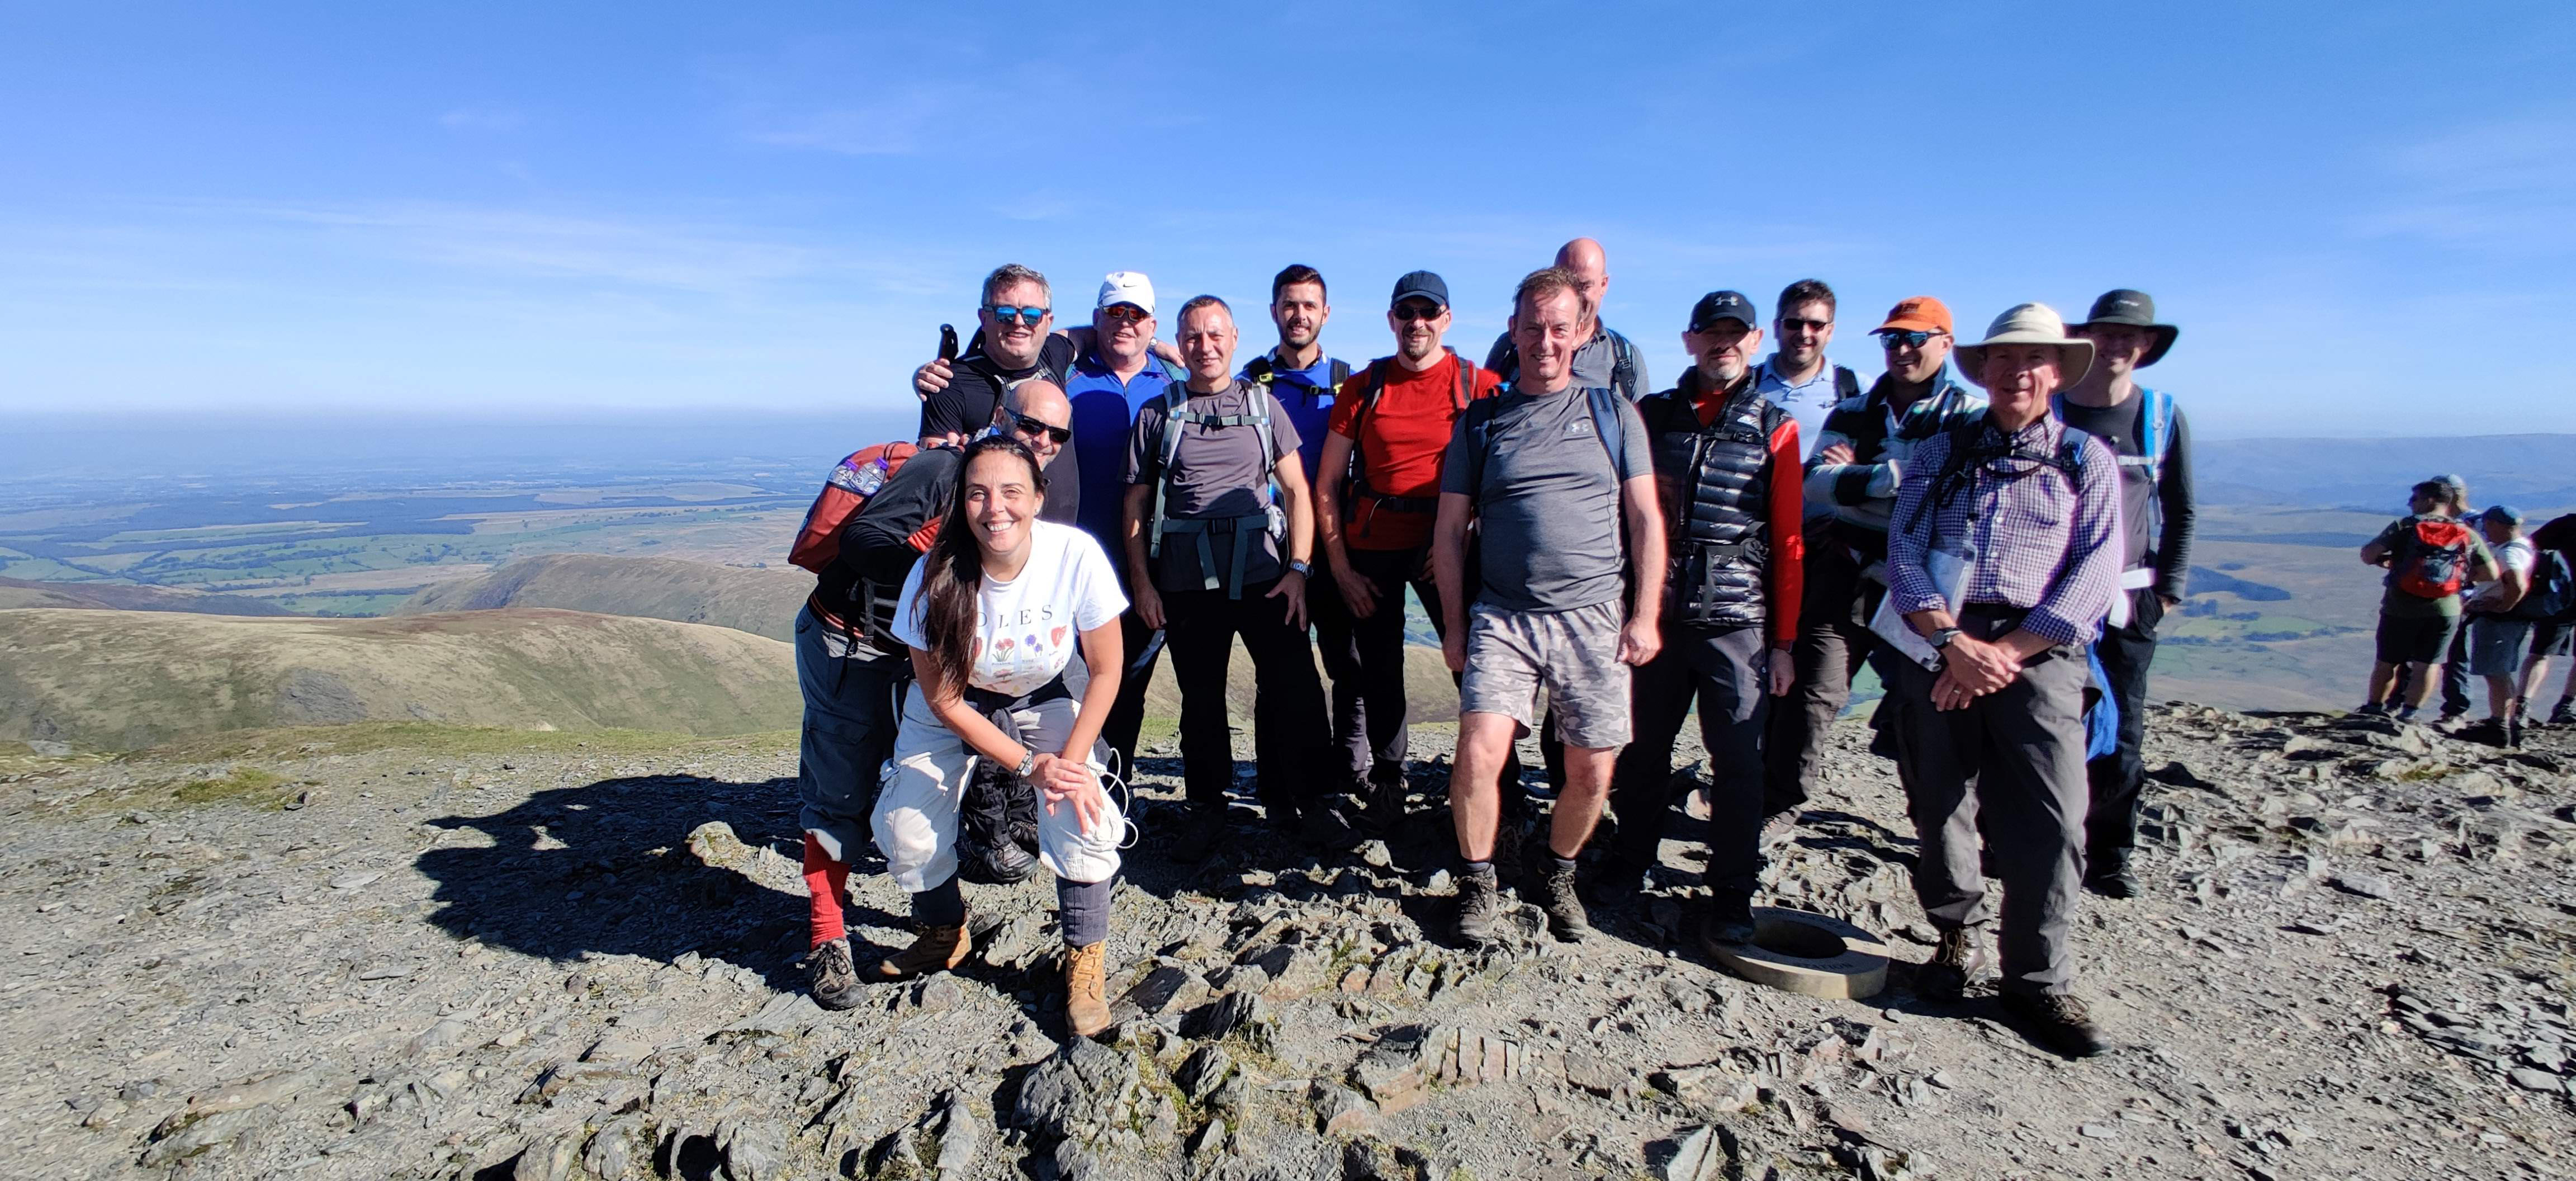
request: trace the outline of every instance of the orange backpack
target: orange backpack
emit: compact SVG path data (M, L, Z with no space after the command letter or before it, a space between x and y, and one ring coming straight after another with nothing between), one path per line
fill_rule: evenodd
M2389 581L2399 590L2415 597L2438 600L2458 593L2463 584L2472 547L2469 527L2455 520L2419 520L2414 523L2411 543L2391 572Z
M838 558L841 530L909 459L921 450L913 442L897 441L864 448L847 456L835 467L810 507L789 554L790 563L820 575Z

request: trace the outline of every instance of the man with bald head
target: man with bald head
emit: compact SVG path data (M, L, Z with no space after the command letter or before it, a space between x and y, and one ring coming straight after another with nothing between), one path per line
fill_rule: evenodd
M1571 377L1576 388L1611 388L1632 402L1653 390L1641 356L1627 338L1602 324L1600 314L1611 281L1602 245L1591 238L1577 238L1566 243L1556 254L1554 267L1575 275L1578 295L1582 301L1584 342L1574 352ZM1485 366L1507 384L1517 378L1519 364L1511 332L1499 336L1489 353Z
M879 770L892 751L897 725L894 690L911 665L908 647L890 634L899 593L914 565L937 537L955 494L963 454L952 446L924 448L901 465L841 528L838 553L795 623L795 655L804 704L799 778L806 878L811 900L809 982L818 1005L845 1009L863 997L846 940L840 902L851 849L871 847L870 816ZM1029 875L1036 865L1033 855L1009 834L1008 812L1021 803L1034 844L1034 799L1011 801L999 785L980 781L969 789L961 860L979 864L982 876L1013 882ZM1060 385L1033 376L1003 387L984 433L1011 435L1030 448L1042 466L1052 468L1071 438L1071 405ZM1079 488L1068 481L1050 489L1045 517L1054 520L1058 492L1071 502Z

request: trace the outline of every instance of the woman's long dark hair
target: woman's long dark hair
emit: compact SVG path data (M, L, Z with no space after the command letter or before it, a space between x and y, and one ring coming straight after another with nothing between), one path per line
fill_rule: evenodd
M983 555L976 529L969 519L965 492L968 473L975 459L990 453L1008 454L1027 464L1033 491L1042 498L1047 487L1044 471L1033 452L1016 438L1006 434L977 439L964 449L951 502L935 543L923 560L930 565L923 584L921 624L935 666L947 691L960 694L967 688L974 657L973 642L977 629Z

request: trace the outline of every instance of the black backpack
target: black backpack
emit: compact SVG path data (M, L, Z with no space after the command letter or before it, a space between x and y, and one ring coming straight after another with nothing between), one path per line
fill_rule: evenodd
M2576 571L2572 571L2565 553L2554 549L2536 549L2531 585L2526 594L2505 616L2511 619L2545 622L2561 621L2576 605Z

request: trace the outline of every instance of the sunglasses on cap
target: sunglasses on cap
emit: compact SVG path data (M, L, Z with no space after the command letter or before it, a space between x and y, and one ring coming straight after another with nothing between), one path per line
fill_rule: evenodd
M1033 327L1045 319L1052 310L1046 307L1032 306L1015 307L995 305L988 305L984 310L993 315L998 324L1007 326L1013 323L1015 316L1020 324Z
M1447 309L1426 303L1409 300L1394 307L1391 312L1397 320L1407 322L1435 320Z
M1141 322L1152 318L1151 314L1132 304L1120 303L1100 309L1100 314L1111 320L1128 323Z
M1882 330L1877 333L1886 349L1893 349L1900 346L1916 348L1920 348L1930 340L1946 334L1936 331L1910 330L1891 330Z
M1014 421L1017 429L1020 433L1032 435L1042 435L1051 439L1060 446L1069 442L1072 436L1071 428L1051 425L1026 414L1014 415Z

